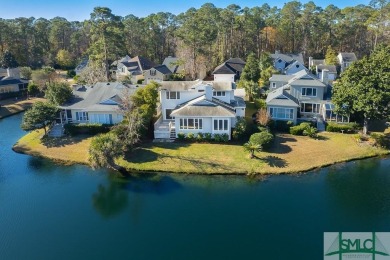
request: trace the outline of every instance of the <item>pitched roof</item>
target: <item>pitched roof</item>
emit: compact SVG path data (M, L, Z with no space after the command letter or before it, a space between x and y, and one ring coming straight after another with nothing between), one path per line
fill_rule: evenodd
M0 78L0 86L15 84L23 84L28 82L25 82L19 79L12 77L6 76L8 77L4 77Z
M195 81L165 81L158 83L161 85L161 89L164 89L170 91L187 91L191 89L195 89L197 87L207 85L212 86L214 90L219 91L228 91L234 89L235 89L235 84L232 82L223 82L207 81L203 81L197 80Z
M325 69L329 71L331 73L337 73L337 70L335 65L317 65L316 68L317 71L320 72Z
M267 105L285 106L292 107L299 107L299 101L294 97L288 93L288 88L289 87L286 86L282 87L272 91L273 92L268 93L266 101Z
M165 65L160 65L152 68L160 72L165 75L173 74L172 73L170 69L169 71L169 68Z
M345 62L352 62L357 60L357 58L355 54L355 53L340 52L339 55L343 58L341 59Z
M296 60L300 62L302 64L304 64L303 57L302 53L294 54L289 54L277 53L269 55L274 59L278 59L279 58L285 61L286 62L290 62L294 60Z
M129 60L129 62L137 62L140 70L142 71L151 69L152 67L156 66L156 64L148 59L142 56L137 56Z
M177 107L172 111L171 116L180 117L185 117L183 116L190 117L235 117L234 109L229 109L228 107L218 103L213 99L212 101L206 99L205 94L199 97L188 102L182 104Z
M294 78L294 74L289 75L279 74L273 74L269 80L269 81L273 81L286 82L286 83L293 78Z
M165 58L162 64L162 65L166 65L168 68L172 73L176 73L182 70L183 68L181 66L177 65L177 63L179 59L175 57L174 57L169 56Z
M295 66L301 67L302 70L306 70L308 71L306 67L303 64L296 60L291 61L287 66L286 65L285 71L289 70L289 69L294 67Z
M312 59L311 62L313 64L309 65L311 64L308 65L313 66L325 64L325 59Z
M121 97L125 94L133 94L136 90L136 88L131 88L124 85L118 82L100 82L92 86L77 86L73 91L73 98L67 103L60 107L66 109L78 109L92 111L114 111L118 109L118 105L121 101Z
M238 58L231 58L228 60L216 67L212 74L236 74L237 72L241 73L246 64L242 59Z

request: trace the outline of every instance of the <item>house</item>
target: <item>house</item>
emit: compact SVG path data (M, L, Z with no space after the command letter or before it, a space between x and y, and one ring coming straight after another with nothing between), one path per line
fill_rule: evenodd
M322 82L313 75L304 70L303 70L291 75L273 75L270 79L272 91L268 95L266 101L268 113L270 114L272 119L276 120L293 121L296 125L298 118L311 118L320 115L320 110L321 106L327 99L328 86Z
M163 65L167 66L169 70L173 73L183 73L184 69L180 63L179 59L175 57L169 56L165 58L162 64Z
M164 81L169 80L169 78L172 73L170 69L165 65L160 65L144 71L145 84L147 84L151 82L151 81L160 82Z
M334 81L337 77L337 69L335 65L316 65L316 72L317 78L321 80L323 83L328 84L329 84Z
M136 83L139 80L145 79L144 78L143 72L152 68L156 66L156 64L145 57L139 56L129 59L128 60L126 55L126 61L119 61L117 65L116 75L117 79L120 79L124 77L130 77L132 81L132 82Z
M20 78L20 73L18 68L11 68L3 69L5 68L0 68L0 98L5 98L13 96L13 97L19 95L23 92L27 91L28 81L29 80L24 80Z
M245 63L242 59L238 58L230 58L230 59L226 61L217 67L215 69L212 74L214 75L214 81L225 82L223 81L232 82L238 81L240 77L243 69L245 67Z
M302 70L307 68L304 67L304 64L303 57L302 53L296 54L283 54L278 51L275 51L275 53L270 55L271 57L274 61L273 63L274 67L282 73L286 74L286 68L290 67L291 70L287 71L288 72L292 72L289 74L291 74L298 71L296 69ZM291 67L289 66L294 63L294 66L299 65L300 65L300 67L296 67L295 69ZM299 62L297 63L294 62Z
M340 52L337 57L340 65L341 67L341 72L343 72L346 68L352 64L352 62L357 61L357 58L355 54L354 53Z
M231 139L231 129L235 126L237 117L244 117L246 105L243 98L234 96L234 91L236 87L235 83L231 82L209 82L197 80L198 81L170 81L162 82L159 92L160 96L161 112L161 116L154 125L154 137L157 139L173 139L177 138L179 133L187 134L191 133L195 134L199 133L222 134L227 134Z
M300 62L296 60L292 60L283 71L284 74L289 75L294 74L300 71L304 70L308 72L308 69Z
M310 68L314 67L318 65L322 65L326 64L325 61L325 59L313 59L313 57L309 57L308 67Z
M89 60L88 58L85 58L76 66L75 71L76 75L80 75L81 72L88 66Z
M73 87L73 98L67 103L61 106L61 123L91 123L114 124L119 123L123 119L119 109L120 103L121 105L123 95L131 95L136 91L136 87L129 87L118 82L99 82L92 86L77 85Z

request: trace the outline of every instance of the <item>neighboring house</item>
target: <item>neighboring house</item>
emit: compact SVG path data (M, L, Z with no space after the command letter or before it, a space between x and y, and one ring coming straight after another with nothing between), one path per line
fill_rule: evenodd
M117 82L99 82L92 86L82 86L78 85L73 87L73 98L67 103L59 107L62 109L61 116L61 123L91 123L114 124L121 122L123 118L119 110L123 95L130 95L136 91L136 87L129 87Z
M76 66L75 71L76 75L80 75L80 74L87 66L89 62L89 59L87 58L85 58Z
M274 90L269 93L266 100L267 105L267 109L272 119L277 120L293 121L296 125L298 117L309 118L315 117L321 113L321 105L326 102L327 94L327 85L322 82L312 75L303 70L292 75L273 75L270 79L271 84L276 83Z
M165 58L162 64L163 65L167 66L169 70L173 73L183 73L184 69L179 63L179 59L175 57L173 57L169 56Z
M16 93L27 91L28 81L29 80L26 80L20 79L20 73L18 68L10 68L6 69L0 68L0 98L6 98L10 96L14 96L19 94Z
M309 57L309 61L308 66L309 68L314 67L318 65L322 65L326 64L325 61L325 59L314 59L311 57Z
M244 117L246 105L243 98L234 96L235 83L231 82L207 82L196 80L198 81L170 81L162 82L159 92L160 96L161 112L161 116L155 124L154 131L154 137L157 139L173 139L177 138L179 133L187 134L192 133L196 135L197 133L226 134L231 138L231 129L236 125L236 117Z
M287 75L295 74L296 73L300 71L304 70L308 72L308 69L300 62L296 60L292 60L294 61L290 62L288 66L284 69L283 73Z
M278 51L275 51L275 53L270 55L271 57L274 61L273 63L274 67L282 73L287 74L285 70L288 67L293 63L297 61L300 65L303 65L304 64L303 57L302 53L296 54L283 54ZM300 71L302 69L301 67Z
M160 82L164 81L169 80L169 77L172 73L166 65L160 65L144 71L145 84L147 84L151 82L151 81Z
M342 72L348 67L355 61L357 61L357 58L355 54L354 53L350 53L343 52L339 53L337 57L340 65L341 67L341 72Z
M156 64L148 59L144 57L140 56L136 56L136 57L130 59L126 61L122 61L118 62L117 67L116 73L117 79L128 76L131 78L132 82L136 83L139 80L144 79L144 74L143 76L144 71L148 70L156 66Z
M316 68L316 72L317 78L321 80L323 83L328 84L332 83L337 77L337 69L335 65L317 65Z
M217 67L215 69L212 74L214 75L214 81L225 82L233 82L238 81L240 77L243 69L245 67L245 63L242 59L238 58L230 58L230 59L226 61Z

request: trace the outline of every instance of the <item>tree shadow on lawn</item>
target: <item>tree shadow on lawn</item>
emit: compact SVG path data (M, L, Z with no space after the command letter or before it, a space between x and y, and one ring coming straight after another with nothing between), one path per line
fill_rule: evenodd
M275 138L274 142L272 146L267 152L279 154L284 154L288 153L292 151L292 148L287 144L285 143L291 143L296 142L298 141L294 138L282 135L276 135Z
M214 161L210 161L207 157L201 159L197 158L191 158L183 156L175 156L163 153L159 154L146 148L139 148L125 154L124 160L131 163L138 164L151 162L158 161L161 165L162 170L165 164L167 165L172 164L172 160L177 160L189 163L195 168L201 171L205 172L209 172L210 168L216 168L221 171L232 172L233 169L222 164ZM176 163L176 165L179 169L180 164Z
M265 162L271 167L280 168L284 168L288 166L288 165L287 161L283 159L276 156L268 156L261 158L257 158Z
M79 135L81 136L73 137L69 136L57 137L59 138L44 136L41 140L42 145L46 146L47 148L56 147L64 147L64 146L76 144L91 136L83 135Z

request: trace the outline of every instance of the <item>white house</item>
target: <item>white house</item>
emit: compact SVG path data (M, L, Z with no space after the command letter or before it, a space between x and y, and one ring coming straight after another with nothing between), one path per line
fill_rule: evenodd
M244 117L246 105L242 97L234 96L235 84L232 82L205 82L197 80L198 81L170 81L162 82L159 92L160 94L161 116L154 125L154 137L157 139L176 139L179 133L187 134L191 133L195 134L199 133L222 134L227 134L231 139L231 130L235 125L236 121L236 117Z
M287 74L285 70L288 67L293 63L297 61L300 65L303 65L304 64L303 57L302 53L296 54L285 54L278 52L280 51L275 51L275 53L270 55L271 57L274 61L273 63L274 67L282 73ZM294 73L292 70L291 73Z
M337 69L335 65L317 65L316 68L316 74L318 79L319 79L326 84L330 83L336 79L337 77Z
M62 123L91 123L114 124L121 122L123 118L119 110L119 106L121 103L123 95L131 95L136 91L136 87L132 87L126 86L118 82L99 82L92 86L82 86L78 85L73 87L73 98L67 103L59 107L62 109L61 118Z
M292 121L296 124L298 120L321 118L324 120L340 121L344 122L348 120L344 117L337 116L333 111L334 106L331 104L330 95L329 79L324 79L324 77L328 77L329 71L325 69L322 72L322 81L315 76L303 70L291 75L273 75L270 79L271 91L266 98L267 110L273 120Z
M137 56L133 58L126 56L126 57L117 62L116 75L117 79L121 79L121 78L129 76L134 83L141 79L144 79L144 74L143 76L144 71L148 70L156 66L156 64L148 59L144 57L140 56Z
M357 57L356 57L355 53L354 53L340 52L337 57L340 65L341 67L341 72L342 72L355 61L357 61Z
M304 70L308 72L308 69L300 62L296 60L292 60L283 71L284 74L289 75L294 74L300 71Z
M226 61L220 65L216 67L212 74L214 75L214 81L225 82L234 82L240 78L242 71L245 66L245 62L242 59L238 58L230 58L230 59Z

